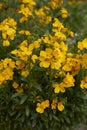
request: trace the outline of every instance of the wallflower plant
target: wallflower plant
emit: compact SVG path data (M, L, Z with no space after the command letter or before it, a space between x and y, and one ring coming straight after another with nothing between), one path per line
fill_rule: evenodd
M33 130L31 129L40 130L59 130L57 129L63 130L72 129L75 125L80 123L82 119L85 124L87 116L86 114L87 104L87 66L87 38L78 41L74 44L68 43L68 39L74 39L75 33L65 25L63 20L68 20L70 13L63 5L63 0L44 0L43 2L35 0L16 0L14 3L14 8L11 8L9 1L5 1L0 3L0 11L3 11L4 13L0 20L0 55L0 129L5 130L19 130L17 129L26 130ZM2 10L7 9L7 13ZM10 9L13 13L8 13ZM7 4L10 7L6 8Z

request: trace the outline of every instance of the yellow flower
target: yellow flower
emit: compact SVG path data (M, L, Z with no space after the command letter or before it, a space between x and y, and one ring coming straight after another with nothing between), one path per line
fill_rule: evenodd
M2 9L3 5L0 1L0 9Z
M85 49L84 48L82 42L79 41L78 44L78 48L81 50Z
M43 7L37 10L35 10L35 14L39 17L39 22L42 24L47 24L51 21L52 17L50 16L49 16L48 12L49 14L48 10L50 9L46 6Z
M78 47L80 50L87 49L87 38L85 38L82 42L78 42Z
M6 59L0 61L0 84L6 83L7 80L12 80L13 78L14 73L15 63L12 59L8 58L4 58Z
M80 88L81 87L83 89L87 89L87 82L84 81L86 80L81 80Z
M60 22L58 18L55 18L54 20L53 27L59 28L58 29L58 31L62 31L60 30L64 28L64 27L62 23Z
M54 47L56 48L52 49L54 48L50 49L52 48L46 48L45 51L40 51L40 56L39 57L40 63L40 67L48 68L51 67L51 69L56 69L57 70L61 67L61 63L63 63L65 59L65 53L64 55L65 51L63 51L65 50L61 51L61 48Z
M48 106L49 108L50 103L49 105L49 100L46 100L40 103L37 103L36 111L41 114L42 113L44 113L44 108L45 110Z
M29 75L29 71L27 70L22 70L21 75L25 77L27 77Z
M20 61L16 61L15 66L16 64L16 69L22 69L26 66L25 65L24 63Z
M53 87L55 87L54 91L55 93L59 93L60 91L60 89L59 84L54 84Z
M12 18L9 17L8 19L8 23L9 27L15 29L16 31L17 26L17 22Z
M10 44L9 40L3 40L3 46L10 46Z
M42 41L45 43L50 44L50 40L48 36L44 35L42 38Z
M40 54L39 59L41 62L40 63L40 67L48 68L50 65L51 55L50 54L52 50L50 48L49 52L48 49L45 51L41 51Z
M54 92L57 93L61 92L64 93L65 91L64 85L62 81L60 84L56 83L53 84Z
M22 1L24 4L28 3L26 4L36 5L35 1L33 0L22 0Z
M32 55L32 58L31 58L33 62L34 64L38 58L38 56L36 55Z
M81 60L81 64L83 68L87 69L87 53L85 53L84 55L83 53Z
M22 23L29 20L28 19L28 18L24 16L22 16L19 20L20 23Z
M19 84L17 82L13 82L12 86L16 89L17 87L18 89Z
M83 90L84 89L86 88L87 90L87 77L86 75L83 80L81 80L80 86Z
M87 38L85 38L82 42L84 48L87 49Z
M13 74L14 74L13 70L9 67L5 69L4 69L2 73L5 81L10 80L14 79L13 78Z
M52 10L54 10L61 7L63 2L63 0L50 0L52 1L48 2L48 4Z
M27 40L24 40L18 47L18 49L12 51L11 54L13 54L18 58L22 60L27 61L29 60L29 56L32 54L33 46L34 45L30 46L31 44L28 46Z
M30 32L27 30L22 30L18 32L20 33L19 34L25 35L28 36L30 35Z
M65 57L67 57L65 62L63 66L62 65L62 70L66 72L71 72L71 73L74 77L77 73L78 75L78 73L80 70L80 66L82 61L80 57L80 55L75 55L68 53L67 52L67 56Z
M41 103L41 104L44 108L45 110L48 106L49 108L50 103L49 105L49 100L46 100Z
M21 4L21 6L19 10L18 9L18 13L23 14L22 21L20 18L20 22L24 22L24 21L29 19L25 19L29 17L29 16L33 16L33 14L32 13L34 4L31 2L30 4L30 1L31 0L27 1L29 2L29 5L28 3L25 7L25 4Z
M64 83L66 88L71 87L72 87L76 84L74 84L75 80L73 77L73 75L72 75L68 73L67 73L65 78L63 79L63 83Z
M68 29L68 34L72 37L74 37L74 32L73 32L69 30Z
M49 24L50 21L51 23L52 17L51 16L46 16L45 24Z
M52 103L51 104L51 109L56 109L56 108L58 104L58 103L57 99L53 99Z
M63 111L64 110L64 106L62 102L58 102L58 103L57 107L59 111Z
M14 69L15 67L15 63L12 59L8 58L5 58L3 61L3 67L6 68L10 67L10 68Z
M16 25L17 25L16 21L12 18L9 17L5 19L0 23L0 31L2 31L2 38L4 39L3 44L3 46L9 46L10 44L9 40L14 40L14 39L16 35L16 27L17 29Z
M64 8L61 9L61 14L62 18L67 18L69 15L68 11Z
M23 88L18 88L15 90L19 93L23 93Z
M37 39L39 40L33 42L33 48L36 49L40 47L40 43L41 39Z
M56 31L55 33L55 37L56 35L58 39L62 41L65 41L66 39L66 35L61 32Z
M37 105L36 111L41 114L44 113L44 109L42 105L39 103Z

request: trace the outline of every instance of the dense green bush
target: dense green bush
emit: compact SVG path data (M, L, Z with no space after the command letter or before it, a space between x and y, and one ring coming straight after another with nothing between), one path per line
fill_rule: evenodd
M87 25L87 2L85 1L65 0L63 3L63 0L6 0L1 0L0 3L0 60L0 129L3 130L41 130L70 130L74 128L81 123L83 124L87 124L87 67L87 33L86 29Z

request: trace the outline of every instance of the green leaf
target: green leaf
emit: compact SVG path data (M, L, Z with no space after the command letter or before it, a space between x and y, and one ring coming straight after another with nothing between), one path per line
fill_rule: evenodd
M12 95L12 98L19 97L23 94L20 93L16 93Z
M28 106L27 104L25 111L27 117L29 117L29 115L30 111Z
M20 104L21 105L26 101L27 97L27 95L23 95L21 99Z
M53 118L57 121L59 121L59 118L57 116L53 115Z

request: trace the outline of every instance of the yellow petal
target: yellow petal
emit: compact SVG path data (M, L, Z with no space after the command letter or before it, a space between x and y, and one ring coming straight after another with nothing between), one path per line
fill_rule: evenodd
M60 87L58 85L54 90L55 93L59 93L60 91Z
M62 102L59 102L57 107L59 111L63 111L64 109L64 104L63 106Z

